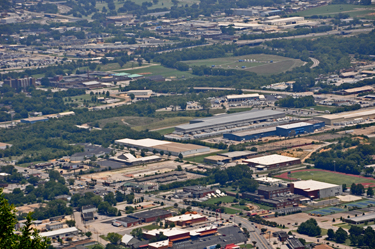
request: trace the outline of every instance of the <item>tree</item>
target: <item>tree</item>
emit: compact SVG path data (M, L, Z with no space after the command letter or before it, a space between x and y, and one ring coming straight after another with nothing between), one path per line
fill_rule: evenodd
M367 195L372 197L374 194L373 188L371 187L369 187L367 191Z
M315 219L311 218L305 222L302 222L298 228L297 231L298 233L303 234L310 236L317 236L321 234L321 229L318 225Z
M122 236L121 235L117 233L112 232L107 234L107 238L111 243L116 245L116 244L120 243L119 242L122 238Z
M66 220L66 224L70 227L74 227L75 225L75 221L73 220Z
M143 235L142 228L136 228L132 230L131 233L132 236L138 239L142 239Z
M16 216L16 210L13 205L9 205L8 201L4 198L3 189L0 189L0 234L1 232L0 241L0 248L4 248L21 249L25 248L40 249L45 249L49 246L47 245L48 240L42 239L36 229L31 229L32 222L31 213L27 214L25 226L21 228L21 233L16 235L14 227L18 223Z
M132 99L130 100L134 100L135 99L135 95L132 93L131 92L128 96Z
M342 186L342 190L344 193L347 189L347 186L348 185L344 184Z
M334 240L335 236L335 231L334 233L333 229L328 229L327 233L328 239L329 240Z
M183 155L180 153L178 156L178 157L181 161L183 159Z
M183 170L181 165L178 165L176 169L176 171L182 171Z
M337 243L344 243L348 237L348 233L342 228L341 227L336 231L335 236L335 238Z
M97 65L96 63L90 63L89 65L89 69L92 71L94 71L96 69Z
M85 233L86 236L90 238L92 236L92 232L90 231L89 231Z

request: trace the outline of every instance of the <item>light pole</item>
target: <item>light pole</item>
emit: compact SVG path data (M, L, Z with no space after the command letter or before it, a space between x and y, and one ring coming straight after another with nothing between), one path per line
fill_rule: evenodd
M333 161L334 165L334 170L336 173L335 163L337 162L335 160Z

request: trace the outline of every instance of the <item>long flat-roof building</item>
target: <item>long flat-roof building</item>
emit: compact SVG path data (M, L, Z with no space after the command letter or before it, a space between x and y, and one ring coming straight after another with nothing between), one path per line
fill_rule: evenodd
M190 144L183 144L174 142L158 140L148 138L142 139L137 140L131 139L125 139L115 140L115 144L120 144L128 147L142 149L147 149L152 152L154 149L158 151L163 151L166 153L170 152L172 155L177 156L181 153L184 156L199 153L209 152L211 148L198 145Z
M277 111L269 110L261 110L257 111L249 111L237 113L229 114L224 114L206 118L190 120L190 124L180 125L175 127L176 132L186 133L199 132L206 131L212 129L226 129L235 127L240 126L249 125L255 122L261 122L285 117L285 113Z
M262 94L261 96L257 93L253 93L255 94L249 94L231 95L227 95L226 98L227 102L236 102L243 101L254 100L258 100L262 97L263 99L264 97Z
M368 213L368 214L360 216L349 218L348 218L344 220L348 223L356 224L359 224L367 222L375 221L375 213Z
M322 121L327 125L341 125L350 124L351 122L355 123L359 123L364 121L368 119L374 119L375 117L375 109L367 109L369 110L364 110L360 111L360 110L350 112L346 112L337 114L324 115L319 117L314 118Z
M68 227L70 228L66 228L53 231L45 232L38 234L42 237L55 238L62 238L62 239L67 237L71 237L78 234L78 229L75 227Z
M244 160L242 161L247 164L251 167L256 167L260 169L264 168L269 169L281 167L285 167L293 165L301 164L301 160L298 158L291 157L274 154L272 155L261 156Z
M323 182L311 180L302 180L304 181L300 181L294 182L294 193L302 195L308 197L312 199L318 199L336 196L342 194L342 186Z

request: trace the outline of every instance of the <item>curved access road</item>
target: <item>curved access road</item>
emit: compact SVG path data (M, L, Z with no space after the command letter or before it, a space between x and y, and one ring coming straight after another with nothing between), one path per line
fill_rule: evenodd
M312 59L313 64L312 66L309 67L312 68L317 67L320 63L320 61L314 58L310 57L309 58L311 61Z

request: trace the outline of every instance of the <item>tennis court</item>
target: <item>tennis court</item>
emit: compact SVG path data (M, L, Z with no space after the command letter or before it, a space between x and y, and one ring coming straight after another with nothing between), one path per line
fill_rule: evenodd
M336 207L327 207L329 208L325 208L316 210L310 212L310 214L317 215L326 216L324 215L329 215L333 213L337 213L342 212L347 210Z
M364 208L369 206L367 205L373 204L371 205L375 205L375 201L371 200L364 200L366 201L361 201L353 203L347 204L348 207L355 207Z

